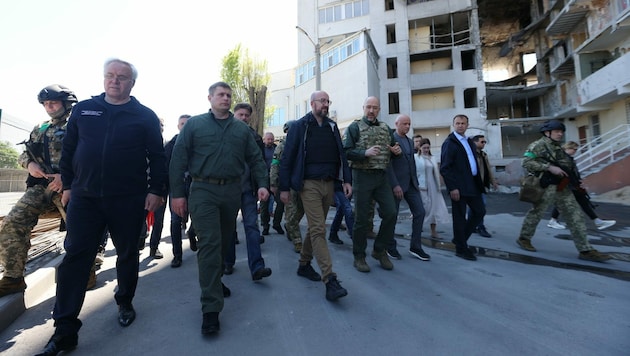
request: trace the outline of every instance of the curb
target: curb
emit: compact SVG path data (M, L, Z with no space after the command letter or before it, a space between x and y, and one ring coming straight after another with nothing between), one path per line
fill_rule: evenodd
M507 261L559 268L575 270L594 273L600 275L625 281L630 281L630 272L609 268L603 263L601 267L584 264L569 262L561 262L539 257L502 250L484 247L468 245L476 250L477 256L501 259ZM455 252L455 246L452 242L448 241L422 237L422 244L428 247L446 251ZM406 240L410 240L409 234L402 234L396 233L394 237ZM627 261L623 258L615 253L610 253L614 260Z
M21 293L17 293L0 298L0 333L7 328L28 308L30 308L42 302L49 294L51 289L56 283L56 271L57 267L61 262L65 255L61 254L42 267L25 276L25 281L27 285L27 289Z

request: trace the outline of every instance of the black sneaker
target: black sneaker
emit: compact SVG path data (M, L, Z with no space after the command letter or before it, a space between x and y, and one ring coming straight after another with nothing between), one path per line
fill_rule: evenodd
M321 281L321 275L315 271L312 267L310 263L308 264L299 266L297 272L298 275L306 278L312 281Z
M330 301L334 301L338 299L347 295L348 294L347 290L342 287L336 277L337 276L329 276L326 285L326 299Z
M263 227L262 235L269 235L269 227L265 227L264 229Z
M215 333L220 330L220 323L218 318L219 314L218 312L209 312L203 314L203 320L201 330L202 334L207 335Z
M430 255L429 255L421 248L410 248L409 253L413 256L423 261L429 261L430 259Z
M402 259L402 256L396 248L392 248L387 250L387 255L388 253L389 257L399 260Z

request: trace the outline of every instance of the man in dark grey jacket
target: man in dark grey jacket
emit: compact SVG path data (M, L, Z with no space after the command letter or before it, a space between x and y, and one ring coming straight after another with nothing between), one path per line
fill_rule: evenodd
M416 171L416 166L414 156L414 145L412 140L406 136L411 126L411 120L408 115L402 114L396 118L395 125L396 129L393 134L394 138L399 145L402 153L397 156L393 156L387 171L390 184L395 198L396 206L396 213L398 214L401 200L405 199L411 211L413 217L412 224L412 232L409 251L411 255L421 260L426 261L430 261L430 256L424 252L421 243L421 235L425 214L418 182ZM396 240L392 238L390 244L386 250L390 257L399 259L402 258L396 247Z

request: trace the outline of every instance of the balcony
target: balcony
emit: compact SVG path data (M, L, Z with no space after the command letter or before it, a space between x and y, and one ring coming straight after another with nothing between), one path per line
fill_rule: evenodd
M630 53L617 59L589 76L577 84L578 92L578 101L579 105L584 106L600 105L610 103L630 96L630 71L627 69L630 68Z
M562 60L556 61L552 64L551 73L556 76L561 77L571 77L575 76L575 63L573 55L569 54L564 58Z
M590 10L589 6L592 2L589 0L570 0L551 21L551 22L546 29L547 35L552 36L556 36L565 35L571 32L586 16Z

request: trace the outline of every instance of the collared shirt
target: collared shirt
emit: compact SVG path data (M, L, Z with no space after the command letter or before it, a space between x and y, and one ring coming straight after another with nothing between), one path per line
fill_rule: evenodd
M478 174L478 171L476 159L474 153L471 148L469 143L467 137L461 135L456 132L453 132L465 149L466 151L468 160L471 168L471 172L474 177Z

